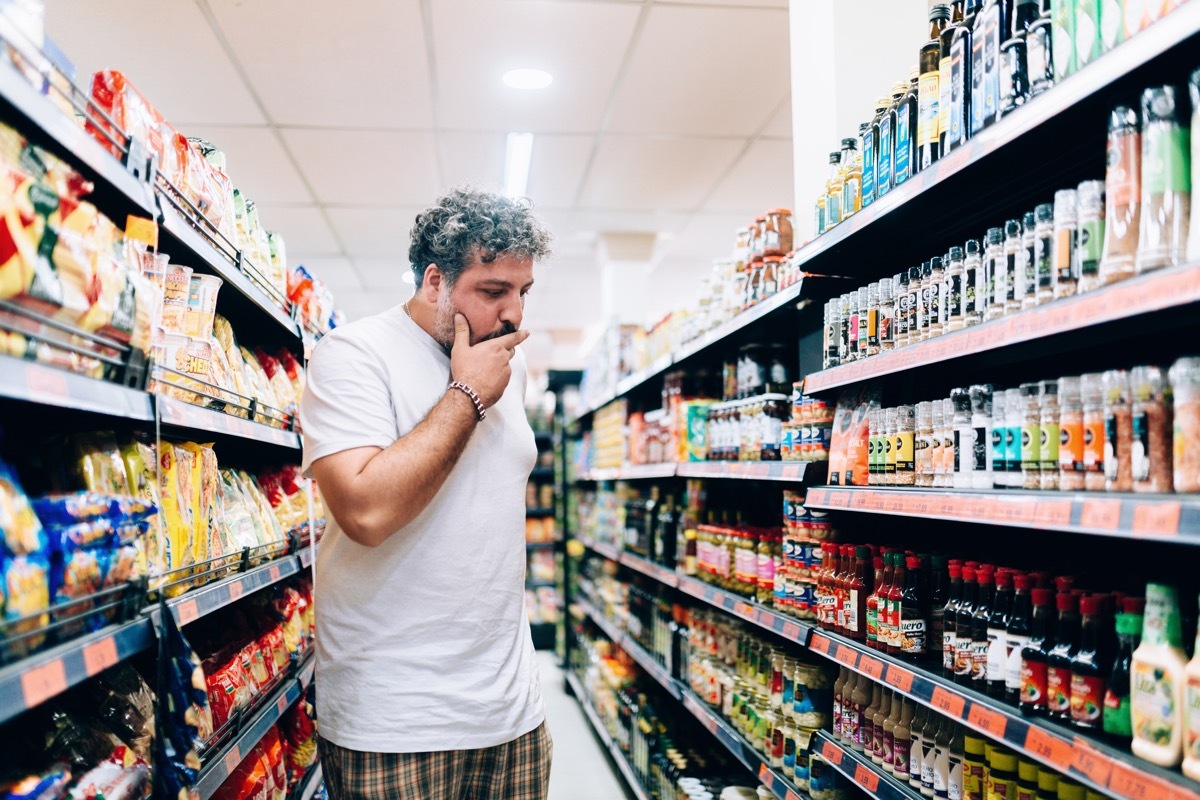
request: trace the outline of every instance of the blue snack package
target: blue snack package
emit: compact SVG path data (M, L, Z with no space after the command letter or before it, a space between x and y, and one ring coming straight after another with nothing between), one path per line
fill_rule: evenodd
M4 795L3 800L53 800L64 797L72 778L71 771L64 765L58 764L42 774L31 775L17 782L8 793Z
M197 751L200 716L208 707L207 686L199 659L163 602L159 626L162 658L160 665L157 698L160 705L160 729L154 741L154 798L188 800L201 767Z
M4 462L0 460L0 533L3 533L3 543L6 551L14 555L29 555L43 552L48 545L43 527L20 484L15 472Z
M111 522L107 519L101 518L81 522L61 528L48 528L49 549L52 554L68 554L76 549L110 545L115 542L116 536Z
M51 573L51 597L54 605L87 597L101 590L111 561L111 551L107 548L78 548L63 554L62 558L53 562Z
M51 527L64 527L108 516L110 506L110 499L100 494L88 492L49 495L31 500L34 510L44 526Z

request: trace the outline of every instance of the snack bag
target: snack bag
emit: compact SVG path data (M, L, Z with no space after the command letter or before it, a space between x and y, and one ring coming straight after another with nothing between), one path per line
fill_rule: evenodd
M191 539L194 528L188 504L192 492L188 483L190 479L190 455L185 452L189 459L188 465L180 465L178 449L164 441L160 447L159 464L159 492L161 500L161 517L164 536L162 537L163 573L174 572L195 563ZM173 596L186 591L186 584L172 588L169 594ZM172 580L177 579L180 575L173 575Z
M14 471L4 462L0 460L0 529L3 533L5 549L13 555L37 554L45 551L47 546L47 537L39 520Z
M6 636L31 632L46 626L49 622L49 615L44 613L50 606L50 587L49 564L43 555L20 555L6 557L3 562L4 617L7 623L2 627ZM44 634L23 639L19 645L9 646L17 652L25 653L37 648L44 640Z
M879 390L874 388L844 391L839 399L835 413L829 457L829 484L834 485L868 485L869 412L879 407Z
M199 773L200 761L195 749L198 736L198 727L209 708L205 677L199 661L187 640L177 626L173 614L162 614L161 635L164 639L165 663L159 666L163 669L162 688L158 700L160 704L162 729L154 739L154 796L163 800L190 800L192 787Z

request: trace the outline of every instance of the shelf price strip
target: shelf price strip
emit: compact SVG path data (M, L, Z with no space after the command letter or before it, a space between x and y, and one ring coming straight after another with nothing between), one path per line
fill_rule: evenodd
M840 773L878 800L919 800L921 795L883 776L870 764L853 752L847 750L831 738L827 732L823 731L816 734L821 742L819 751L822 758Z

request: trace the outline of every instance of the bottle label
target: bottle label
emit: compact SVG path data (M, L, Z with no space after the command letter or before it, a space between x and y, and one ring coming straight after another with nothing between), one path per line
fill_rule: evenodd
M990 304L1003 306L1007 295L1007 274L1002 256L986 259L988 274Z
M885 729L883 737L882 759L885 764L894 764L894 758L896 741L893 733L888 733Z
M987 8L982 15L982 36L978 37L983 41L983 70L985 74L983 82L983 110L981 124L986 125L995 120L999 106L1000 53L1002 42L1006 35L1001 29L1000 6L993 4Z
M1139 202L1141 174L1140 164L1141 154L1141 136L1137 131L1126 133L1122 132L1110 135L1108 142L1105 186L1107 202L1115 208L1124 211L1126 207Z
M1005 459L1006 463L1006 471L1010 473L1022 471L1021 447L1022 441L1022 430L1020 426L1006 426L1005 431L1006 455Z
M1103 469L1106 479L1110 481L1116 481L1118 477L1118 459L1120 455L1118 451L1117 420L1115 414L1106 414L1104 423L1105 437L1103 447Z
M902 617L900 624L900 648L902 652L910 654L924 654L926 650L927 621L923 618L910 618Z
M1023 277L1023 295L1027 298L1035 296L1038 285L1038 264L1036 250L1036 240L1030 240L1024 250L1022 259Z
M1151 663L1141 662L1134 659L1131 673L1131 722L1134 738L1150 743L1163 744L1170 742L1178 732L1177 710L1175 706L1175 697L1173 675ZM1191 718L1190 709L1185 707L1183 716Z
M830 224L840 221L842 217L842 209L841 211L842 198L840 189L830 190L830 192L827 197L826 206L826 218ZM853 317L850 322L854 323ZM856 330L857 326L855 323L854 327Z
M955 649L956 635L953 631L945 630L943 636L943 643L942 647L943 657L943 669L947 672L953 672L955 669Z
M949 54L939 60L938 81L939 94L938 99L938 132L941 137L949 134L949 122L951 95L951 57Z
M1045 708L1047 700L1048 669L1045 663L1022 658L1020 669L1020 679L1021 683L1020 700L1022 704Z
M898 434L895 439L896 459L896 467L897 471L913 471L914 467L914 434L910 432Z
M1071 676L1068 669L1048 665L1047 672L1047 706L1051 712L1063 714L1069 713L1070 707Z
M1133 481L1145 481L1149 479L1150 469L1150 454L1148 430L1148 418L1144 411L1139 410L1132 415L1133 444L1131 456L1133 477Z
M909 770L911 743L911 739L899 738L894 738L893 755L893 761L894 771L897 778L909 775Z
M1080 263L1080 275L1085 276L1096 276L1099 271L1099 266L1102 254L1104 234L1104 222L1101 218L1097 217L1081 222L1078 231L1078 256Z
M1074 250L1074 230L1070 228L1055 229L1055 244L1053 266L1059 283L1068 284L1074 279L1072 269Z
M1143 151L1142 172L1143 194L1153 196L1170 193L1188 193L1191 188L1189 164L1189 133L1187 128L1159 123L1143 135Z
M972 670L971 674L973 679L982 681L986 680L987 674L988 649L989 643L987 638L977 640L973 640L971 645L972 663Z
M1184 700L1184 721L1185 725L1184 750L1185 758L1194 759L1200 759L1200 676L1188 675L1186 680Z
M863 208L869 205L874 201L875 187L875 172L874 129L871 125L864 131L863 140L863 164L861 184L862 202Z
M868 603L866 614L866 633L868 641L878 641L879 634L878 621L878 614L877 607Z
M1040 426L1040 448L1041 468L1042 472L1053 472L1059 468L1060 458L1060 431L1058 422L1043 422Z
M954 470L955 474L972 474L979 459L980 443L976 441L977 437L977 429L969 427L955 429L955 449Z
M1083 422L1079 420L1060 425L1059 431L1060 435L1059 462L1060 469L1064 471L1083 471L1085 467L1085 439Z
M966 94L968 83L967 71L970 65L970 55L966 53L967 37L958 37L951 43L950 60L950 84L948 118L947 146L951 147L963 144L967 139Z
M1007 253L1005 261L1005 266L1006 274L1005 278L1006 290L1006 300L1012 301L1019 298L1018 289L1018 285L1023 275L1023 270L1020 268L1017 253Z
M947 800L963 800L964 788L964 767L962 758L956 754L952 753L949 760L949 768L947 778Z
M963 278L961 274L955 274L950 276L948 283L948 291L946 301L946 317L949 319L954 319L962 316L962 290Z
M905 105L903 103L897 110L895 137L893 173L893 184L898 186L912 176L913 157L912 159L913 145L910 117Z
M1102 717L1103 730L1110 735L1126 738L1132 737L1132 727L1130 711L1130 698L1118 696L1110 686L1105 693Z
M1020 695L1023 685L1023 674L1022 669L1023 661L1021 654L1024 647L1030 643L1032 637L1013 634L1006 634L1006 646L1007 652L1005 670L1005 683L1006 689Z
M948 768L948 755L943 748L938 747L936 751L930 751L935 761L935 767L933 771L933 776L932 787L937 797L945 798L948 794L948 774L945 768L938 768L937 763L943 760Z
M1037 284L1038 288L1052 288L1054 275L1052 258L1054 235L1049 235L1039 235L1035 242L1035 251Z
M861 716L861 711L856 704L844 698L843 701L843 722L842 735L847 741L854 742L859 740L861 736L860 728Z
M878 329L879 323L879 314L877 309L873 308L868 311L867 320L867 341L870 346L877 346L879 343L879 333Z
M994 474L1004 473L1006 469L1007 450L1005 441L1007 429L1005 426L993 426L991 437L991 461Z
M844 626L847 631L853 633L859 632L859 617L858 613L859 589L850 589L844 613Z
M1094 724L1100 722L1104 705L1104 698L1106 683L1104 677L1083 675L1076 673L1071 676L1070 691L1070 697L1071 719L1078 724Z
M918 145L923 147L937 142L940 134L940 77L938 72L930 72L920 75L918 94L919 99L918 112Z
M880 123L879 144L876 159L875 181L876 185L875 192L877 197L883 197L891 188L891 160L893 156L892 132L889 115L885 114Z
M923 291L925 314L928 325L940 324L941 320L941 295L938 287L930 286Z
M987 634L988 640L986 662L986 678L989 683L1001 684L1006 681L1008 652L1005 631L1001 628L989 628Z
M1021 430L1021 445L1020 458L1023 470L1036 472L1040 469L1041 457L1041 431L1040 424L1025 424Z
M968 316L975 316L979 313L978 294L979 271L977 267L973 266L964 270L965 277L962 291L964 314Z
M1052 29L1052 57L1055 73L1060 79L1069 75L1075 71L1075 50L1072 37L1074 25L1074 3L1069 4L1056 4L1054 8L1055 16L1055 23Z
M971 471L978 472L987 472L990 461L989 458L988 445L991 437L986 427L973 427L972 454L973 462Z

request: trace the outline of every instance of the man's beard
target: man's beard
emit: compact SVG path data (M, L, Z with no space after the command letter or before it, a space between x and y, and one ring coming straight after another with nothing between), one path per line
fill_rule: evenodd
M460 313L454 306L448 292L442 292L439 296L434 323L434 337L436 341L449 351L452 347L455 339L454 318L456 313ZM485 341L497 338L518 331L511 323L504 322L497 330L480 337L472 334L470 343L473 346Z

